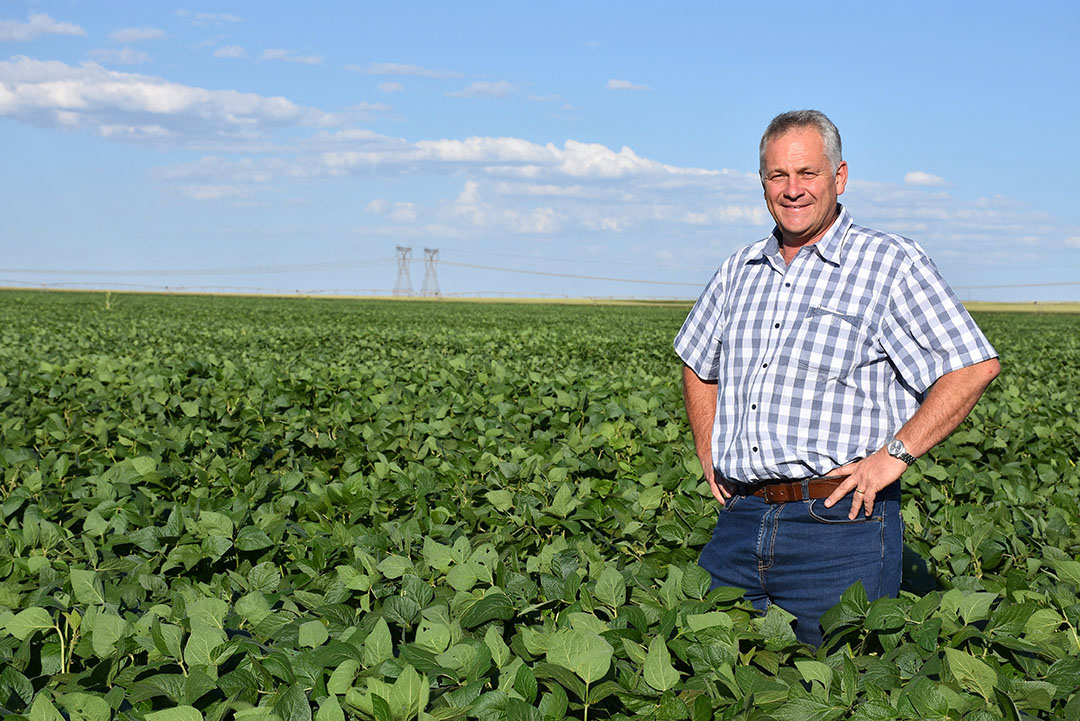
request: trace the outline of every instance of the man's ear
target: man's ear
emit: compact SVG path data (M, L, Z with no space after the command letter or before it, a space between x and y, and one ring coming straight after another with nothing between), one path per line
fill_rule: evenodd
M848 171L846 161L841 161L835 174L836 193L838 196L844 193L848 176Z

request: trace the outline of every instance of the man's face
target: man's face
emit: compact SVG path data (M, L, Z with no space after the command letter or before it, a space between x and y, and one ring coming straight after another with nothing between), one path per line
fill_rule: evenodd
M764 170L762 180L767 206L788 245L803 245L817 241L828 229L836 217L837 197L844 192L847 178L847 166L842 161L835 173L831 169L820 133L814 127L804 127L790 130L772 139L766 146Z

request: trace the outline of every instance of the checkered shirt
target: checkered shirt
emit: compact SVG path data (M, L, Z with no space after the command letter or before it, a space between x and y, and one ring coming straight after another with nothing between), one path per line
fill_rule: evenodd
M676 352L701 379L718 382L717 406L712 435L713 465L722 478L736 482L817 476L876 451L915 413L930 386L945 373L997 356L996 352L920 246L909 239L856 225L842 206L838 218L819 242L802 247L788 266L780 254L779 231L738 251L722 265L705 288L674 341Z

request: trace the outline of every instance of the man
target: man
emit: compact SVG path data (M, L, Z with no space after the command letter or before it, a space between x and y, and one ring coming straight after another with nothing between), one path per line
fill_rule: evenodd
M949 435L968 413L1000 369L996 353L919 245L908 239L858 226L838 201L849 176L836 127L819 111L793 111L774 117L760 141L760 173L766 204L777 225L770 236L738 251L721 266L703 292L674 341L683 362L684 398L697 453L713 496L722 507L712 539L703 549L699 563L712 574L714 584L743 588L757 609L775 603L795 615L798 639L818 646L823 638L818 620L853 582L861 581L871 599L899 593L902 547L899 477L914 460Z

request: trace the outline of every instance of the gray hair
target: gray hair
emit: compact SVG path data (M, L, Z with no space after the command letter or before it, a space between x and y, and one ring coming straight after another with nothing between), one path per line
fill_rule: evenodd
M762 136L759 148L759 176L764 176L766 148L769 141L793 129L811 127L817 129L824 143L825 154L834 174L842 161L842 145L838 130L825 114L817 110L797 110L782 113L773 118Z

